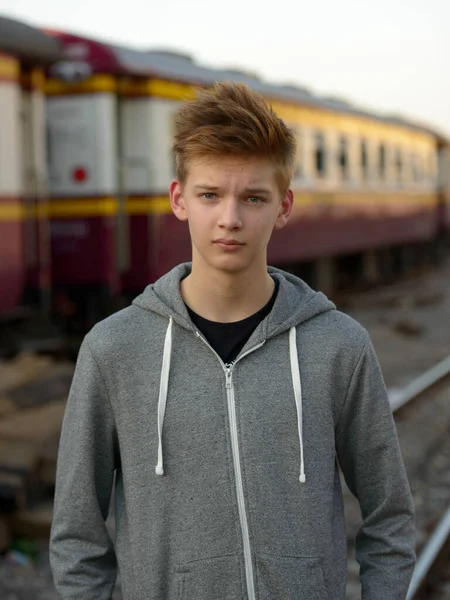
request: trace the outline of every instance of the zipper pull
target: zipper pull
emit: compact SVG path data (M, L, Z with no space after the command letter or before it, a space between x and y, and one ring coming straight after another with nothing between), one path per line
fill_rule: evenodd
M231 369L232 368L228 367L226 369L226 387L227 389L231 389L231 378L232 376Z

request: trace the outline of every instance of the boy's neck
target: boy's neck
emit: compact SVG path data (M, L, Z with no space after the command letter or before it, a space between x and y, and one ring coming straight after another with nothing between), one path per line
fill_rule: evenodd
M267 272L267 267L259 268L256 273L253 269L251 272L229 273L223 271L198 269L193 262L191 274L181 281L180 289L183 299L190 309L205 319L217 322L235 322L246 318L258 312L270 299L274 290L274 281Z

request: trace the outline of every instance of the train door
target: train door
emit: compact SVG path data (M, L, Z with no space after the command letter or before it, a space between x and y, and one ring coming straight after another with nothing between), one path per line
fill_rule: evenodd
M45 100L43 92L44 80L43 73L38 70L23 70L21 78L21 127L22 149L22 169L24 216L24 258L26 270L26 298L30 303L39 305L43 314L48 314L50 310L51 278L50 235L48 217L46 212L47 188L45 109Z
M151 214L149 209L151 184L153 177L151 162L151 147L152 131L150 119L150 101L148 97L135 94L136 87L128 83L127 88L127 95L122 93L119 106L120 148L121 185L124 201L124 209L127 214L127 227L128 239L122 237L121 246L127 249L127 254L122 264L127 266L123 273L123 288L130 297L141 291L149 281L151 254Z
M20 87L19 83L20 67L19 62L12 57L0 54L0 205L0 315L15 312L22 301L25 275L23 257L23 234L22 225L23 219L21 167L20 122Z
M119 185L116 79L107 75L95 75L82 81L71 82L55 80L49 82L47 104L48 151L52 257L52 272L55 289L55 304L58 312L67 315L70 321L83 329L115 309L115 302L121 290L120 271L117 254L121 193Z
M130 267L130 228L129 217L127 209L127 197L130 184L130 161L128 156L127 133L128 128L127 111L122 98L118 95L117 102L116 118L117 134L117 163L118 207L116 229L116 253L117 267L121 281L121 289L123 289L124 278Z
M152 179L150 191L151 199L150 207L152 220L153 236L151 243L151 280L159 278L179 263L190 261L192 256L191 243L188 224L180 221L173 215L170 205L168 191L171 180L175 177L175 165L171 155L171 147L173 136L176 113L182 101L194 95L194 89L187 85L176 84L172 82L164 82L164 86L159 95L155 95L151 98L150 107L150 120L152 133L150 146Z
M167 81L148 79L121 82L123 155L126 173L127 210L129 215L130 237L130 259L129 268L124 278L124 286L130 295L140 292L149 283L158 278L180 262L190 260L191 248L188 227L173 216L170 206L168 191L171 180L175 177L175 167L170 151L173 133L175 115L182 99L193 96L193 89L189 86Z

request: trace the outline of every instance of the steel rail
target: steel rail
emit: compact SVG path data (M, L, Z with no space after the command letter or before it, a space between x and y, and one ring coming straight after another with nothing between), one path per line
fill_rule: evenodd
M417 561L411 581L406 600L412 600L418 592L437 557L448 539L450 535L450 508L449 506L443 517L437 526Z
M389 401L393 413L403 406L429 388L450 373L450 355L433 367L415 379L409 384L400 390L391 390L389 393Z
M407 600L413 600L418 592L431 568L440 552L450 535L450 507L449 507L422 551L416 563L406 599ZM448 356L433 367L416 378L409 384L400 390L391 390L389 393L389 402L393 413L428 389L433 385L445 377L450 374L450 356Z

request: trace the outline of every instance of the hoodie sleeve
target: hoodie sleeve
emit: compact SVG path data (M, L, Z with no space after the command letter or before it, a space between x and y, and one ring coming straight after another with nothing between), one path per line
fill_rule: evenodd
M55 586L62 600L109 600L112 596L116 578L116 561L112 543L105 524L108 513L115 466L115 431L113 415L105 384L86 337L80 350L63 421L58 458L53 520L50 541L50 560Z
M362 523L356 535L356 558L360 565L360 577L362 588L362 600L404 600L413 571L415 559L415 531L413 502L401 454L394 422L383 378L371 341L367 333L365 343L352 376L343 408L336 427L336 442L338 459L348 486L359 502L362 515Z

